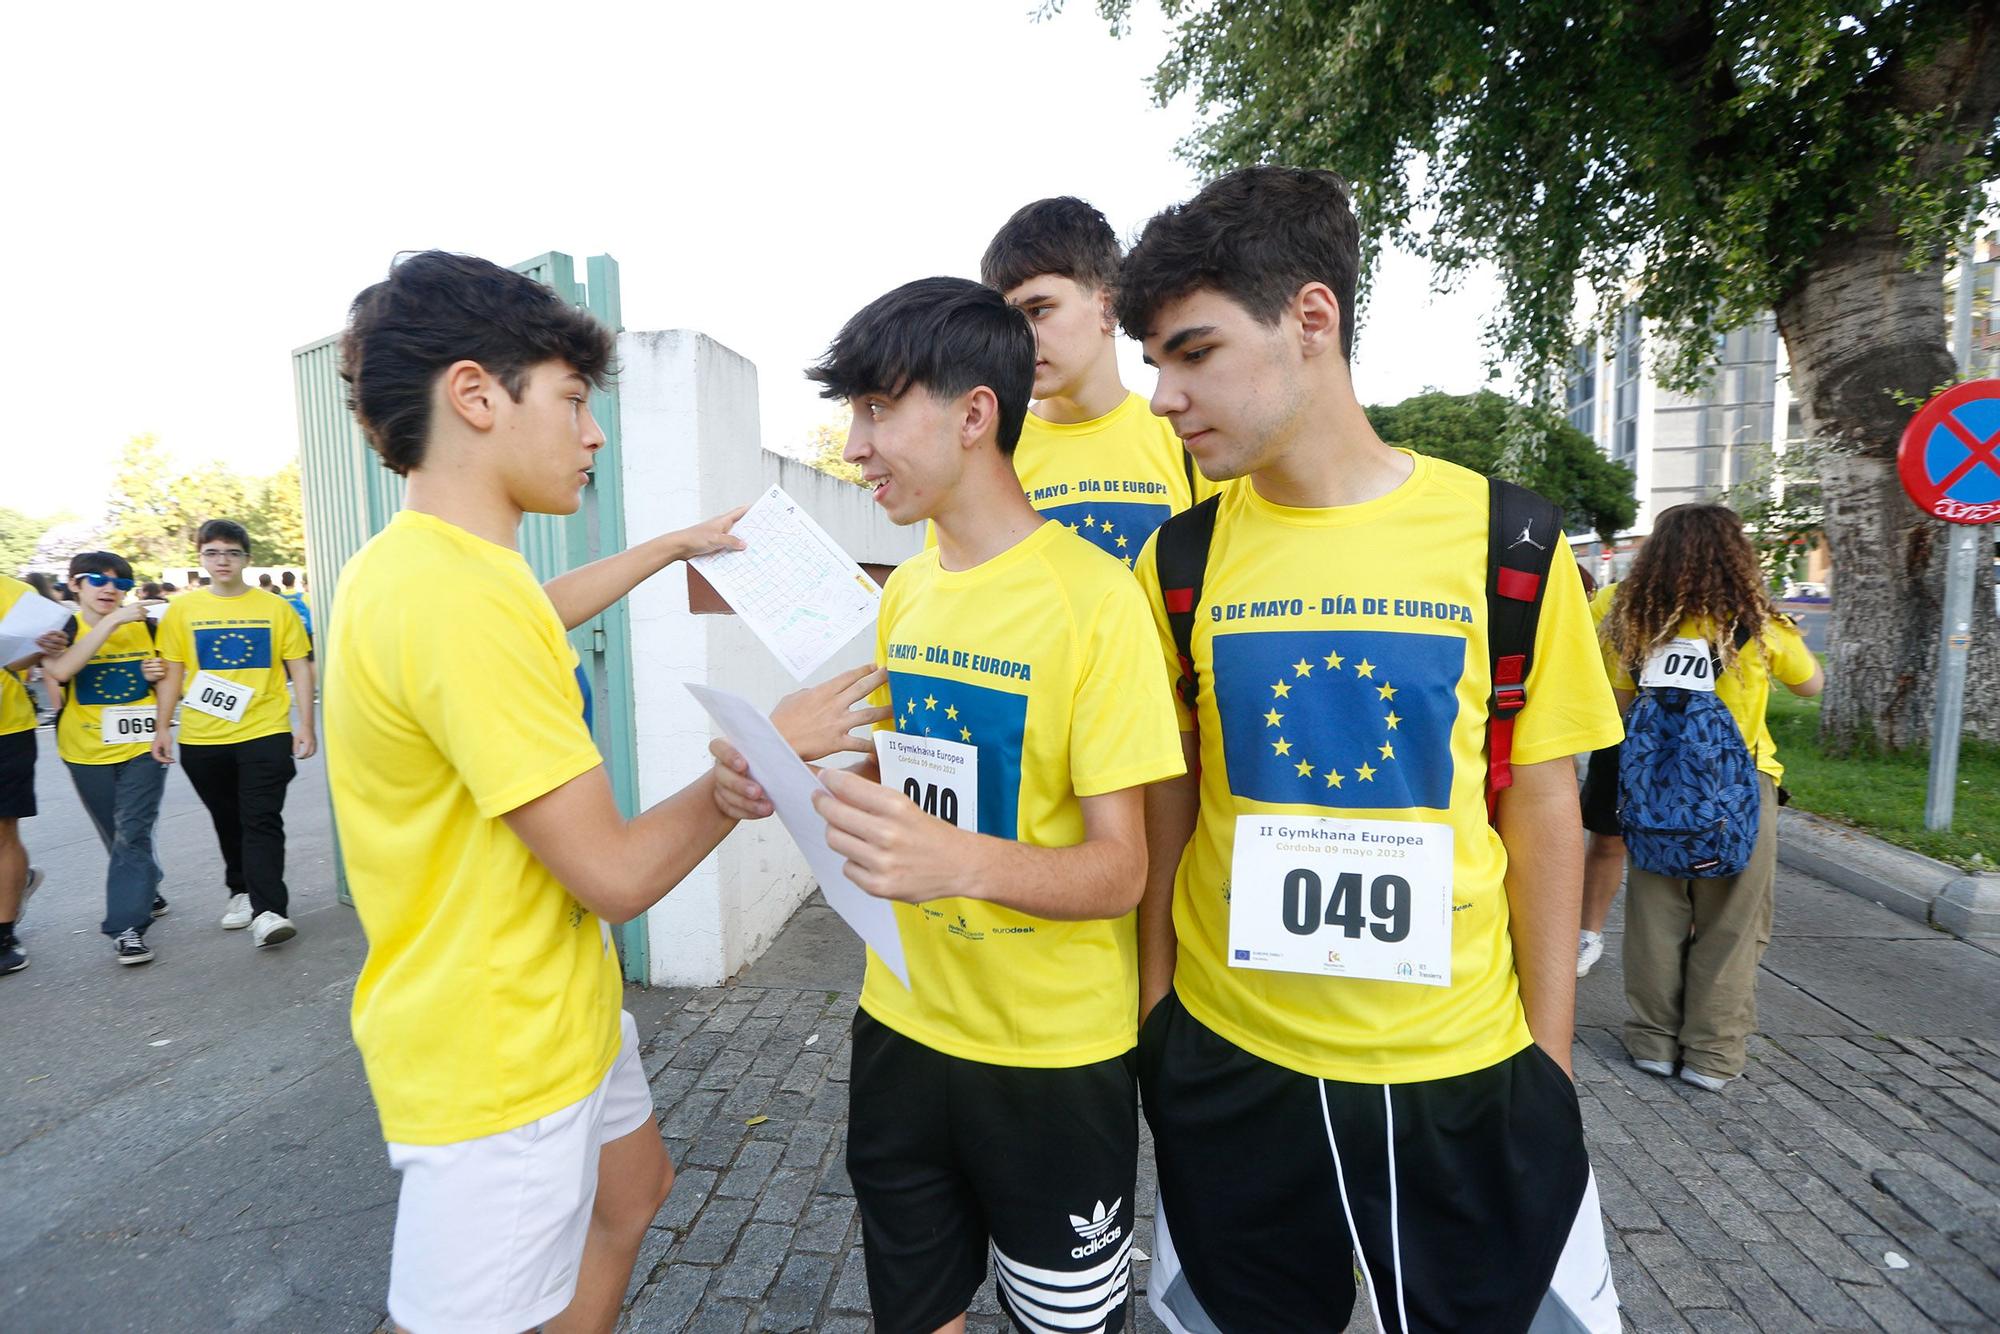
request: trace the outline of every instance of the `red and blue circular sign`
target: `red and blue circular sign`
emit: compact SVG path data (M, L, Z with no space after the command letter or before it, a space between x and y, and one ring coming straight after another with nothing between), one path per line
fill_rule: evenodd
M1976 525L2000 521L2000 380L1984 379L1953 386L1930 401L1912 418L1902 437L1898 453L1898 470L1904 490L1918 507L1932 516L1953 523Z

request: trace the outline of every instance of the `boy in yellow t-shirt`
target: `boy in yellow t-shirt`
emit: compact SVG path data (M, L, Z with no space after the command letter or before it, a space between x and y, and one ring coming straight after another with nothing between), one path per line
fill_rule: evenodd
M1157 525L1218 489L1199 473L1167 423L1148 412L1144 398L1124 387L1117 362L1117 328L1110 304L1121 256L1117 238L1102 213L1081 199L1057 196L1019 208L993 238L981 260L981 279L1028 316L1038 338L1032 400L1013 459L1022 488L1032 506L1131 567Z
M14 930L27 898L41 882L44 873L31 867L19 833L19 821L36 815L35 779L37 710L21 675L49 654L66 647L61 634L52 631L39 637L35 651L13 662L0 664L0 976L27 968L28 958ZM0 574L0 616L5 616L21 598L41 596L31 584Z
M296 936L284 876L285 844L282 807L298 761L317 751L314 672L308 640L296 613L274 593L247 585L243 577L252 550L248 531L232 520L210 519L197 530L198 552L212 582L171 601L158 627L160 653L168 668L158 684L153 756L162 764L175 763L174 713L180 705L179 762L210 815L223 856L228 900L220 924L226 930L249 928L256 948L275 947Z
M989 286L935 277L900 286L850 318L810 377L854 410L846 451L895 523L935 522L939 545L902 564L886 585L877 633L894 720L878 735L880 765L827 773L819 807L858 887L894 901L911 978L907 989L871 955L854 1029L847 1162L861 1216L872 1312L881 1330L932 1331L962 1318L995 1258L998 1298L1024 1328L1044 1328L1053 1303L1065 1328L1119 1330L1129 1289L1137 1134L1130 1052L1135 1039L1136 967L1132 912L1143 885L1142 786L1181 771L1165 677L1146 650L1145 608L1125 567L1033 509L1011 465L1034 374L1035 340L1028 320Z
M353 997L353 1029L401 1185L389 1282L388 1311L404 1330L608 1329L615 1323L640 1243L673 1179L657 1127L608 925L636 917L671 890L742 819L771 813L741 769L723 766L630 821L621 814L587 724L578 656L566 637L645 579L684 557L743 545L726 533L740 510L539 583L516 545L523 513L575 514L603 436L588 401L613 368L612 333L532 279L479 259L433 251L405 257L353 302L340 356L358 419L385 466L408 479L404 509L343 568L327 632L328 780L352 894L370 944ZM868 746L847 732L884 714L849 708L880 680L866 667L785 701L773 717L806 759Z
M154 851L153 835L167 770L153 755L150 743L157 721L153 684L166 674L143 603L126 600L134 585L132 567L121 555L96 550L73 556L67 577L78 606L69 646L44 661L45 676L65 689L65 701L57 727L57 747L109 858L106 875L106 913L100 929L112 938L114 958L123 966L151 962L154 949L143 939L152 920L167 913L168 903L157 891L164 874Z
M1162 583L1157 536L1139 563L1166 669L1182 673L1171 616L1193 614L1181 727L1191 772L1148 793L1149 883L1141 914L1143 1104L1154 1133L1161 1186L1148 1298L1173 1327L1242 1332L1343 1329L1356 1294L1350 1245L1375 1310L1397 1329L1525 1330L1540 1315L1568 1329L1617 1330L1616 1300L1569 1068L1582 845L1572 756L1613 742L1620 730L1566 541L1553 524L1532 523L1494 545L1532 543L1551 555L1512 744L1513 784L1498 793L1497 828L1487 811L1489 701L1496 696L1488 626L1489 481L1461 467L1386 446L1372 431L1348 373L1359 242L1344 183L1330 173L1264 166L1231 173L1149 223L1119 276L1118 316L1161 372L1151 407L1171 421L1207 477L1240 480L1218 500L1200 590Z

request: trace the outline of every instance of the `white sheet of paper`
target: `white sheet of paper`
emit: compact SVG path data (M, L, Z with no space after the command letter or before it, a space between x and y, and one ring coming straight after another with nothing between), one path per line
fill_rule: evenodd
M821 788L816 776L796 755L767 717L748 701L732 693L689 683L687 688L749 764L751 775L769 796L779 818L804 855L830 905L907 988L911 983L892 903L863 892L844 876L844 859L827 846L825 821L811 805L812 795Z
M0 620L0 667L39 652L36 641L42 634L63 629L73 613L66 605L57 603L32 591L22 594Z
M780 487L773 484L730 531L747 543L746 550L714 553L693 558L691 562L801 683L865 628L875 623L881 592L871 577Z

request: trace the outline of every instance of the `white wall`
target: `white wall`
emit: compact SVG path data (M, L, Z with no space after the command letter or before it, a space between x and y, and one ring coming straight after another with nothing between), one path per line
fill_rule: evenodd
M777 479L859 561L894 564L920 547L922 534L895 530L876 510L866 492L762 449L760 442L757 373L752 363L700 333L679 330L621 334L619 340L624 515L628 542L685 527L749 501ZM664 799L707 771L714 728L682 684L692 680L730 690L767 709L798 685L736 616L690 613L686 574L677 567L641 585L629 598L639 798L642 808ZM651 982L662 985L716 985L759 957L813 887L802 858L776 819L742 825L647 916ZM820 679L873 659L872 627L828 663Z

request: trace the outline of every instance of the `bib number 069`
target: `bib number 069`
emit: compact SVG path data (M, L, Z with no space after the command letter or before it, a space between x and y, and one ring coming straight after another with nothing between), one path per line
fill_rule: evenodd
M1330 899L1324 893L1322 876L1309 868L1290 870L1283 882L1282 921L1286 931L1299 936L1311 936L1323 926L1338 928L1346 939L1359 939L1365 931L1383 943L1399 943L1410 935L1412 898L1410 884L1404 877L1393 874L1376 875L1367 885L1367 900L1364 907L1364 876L1358 872L1340 872L1335 878Z

